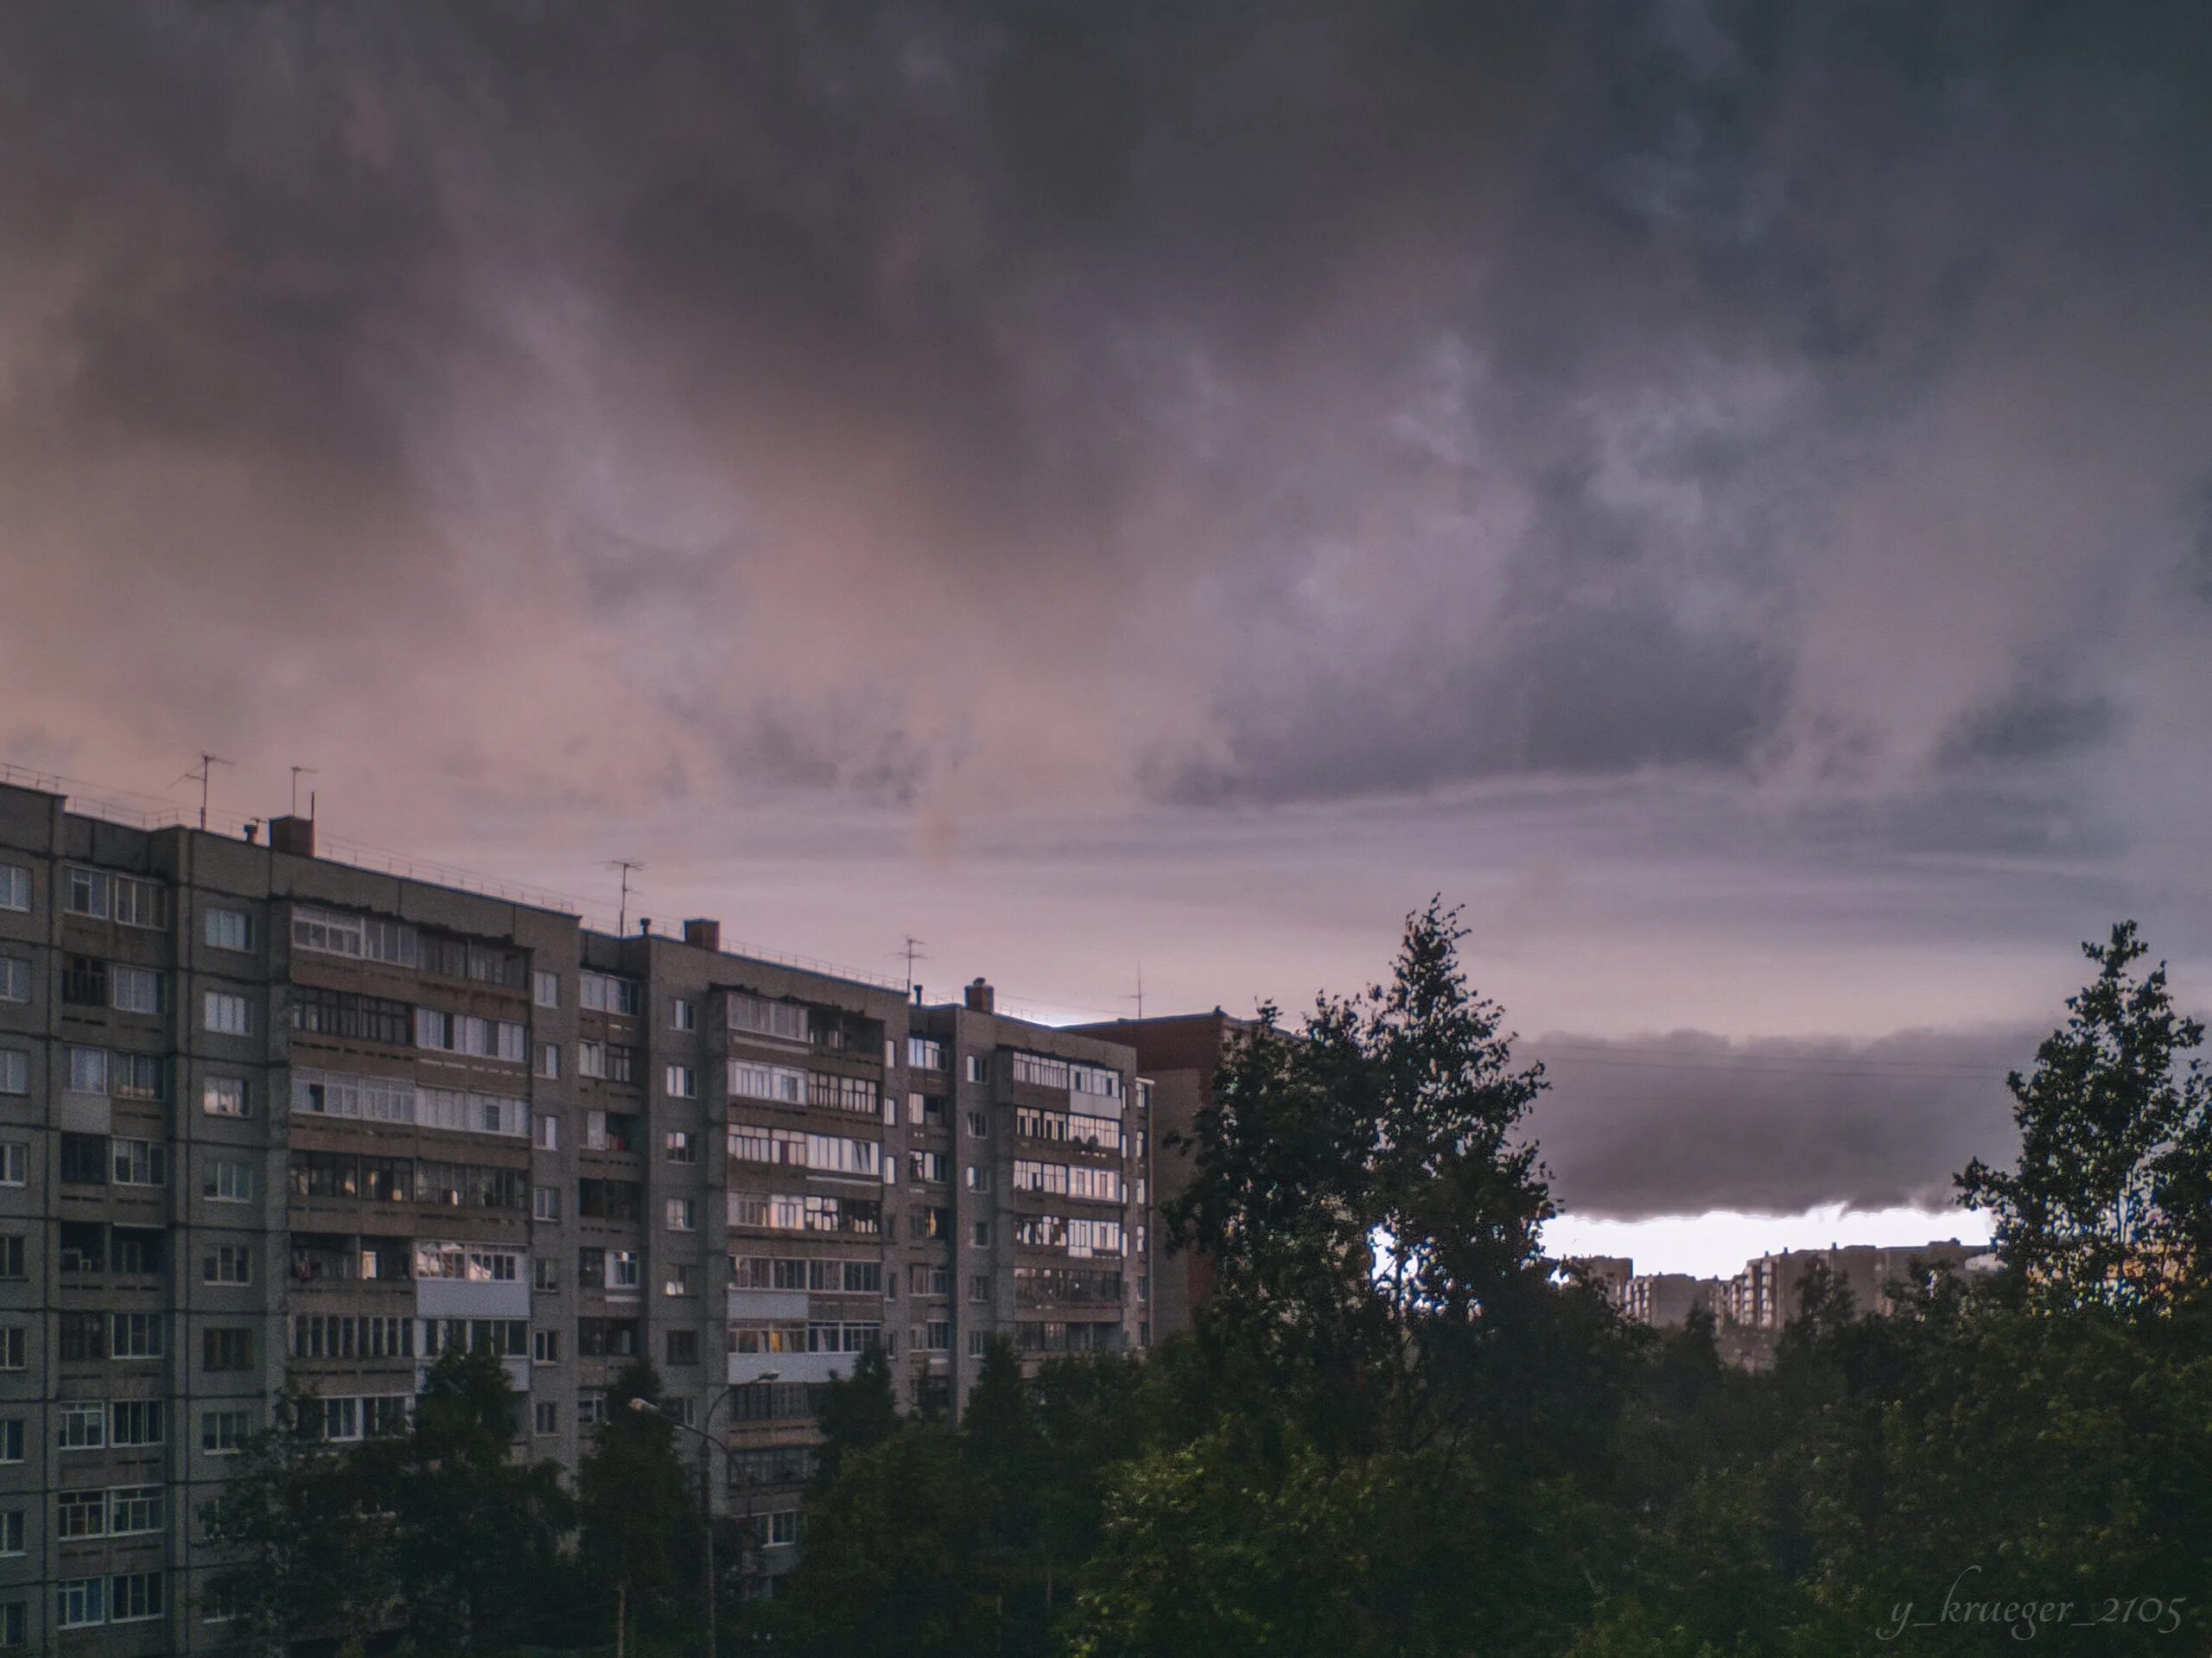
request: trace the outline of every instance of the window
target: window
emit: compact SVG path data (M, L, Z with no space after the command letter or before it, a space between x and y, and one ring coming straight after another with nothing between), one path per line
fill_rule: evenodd
M969 1053L964 1058L964 1076L969 1083L980 1084L987 1082L987 1056L980 1053Z
M201 1448L204 1453L213 1455L232 1455L242 1451L252 1431L251 1414L248 1411L226 1409L205 1412L201 1417Z
M936 1152L912 1150L908 1153L908 1172L911 1180L929 1182L945 1182L948 1178L948 1162L944 1154Z
M27 1335L25 1327L19 1324L0 1325L0 1371L20 1372L27 1369Z
M980 1192L988 1192L992 1189L991 1171L987 1167L971 1164L964 1167L964 1184L967 1190Z
M641 1121L638 1114L594 1110L587 1114L586 1148L593 1150L611 1151L636 1155L641 1148Z
M801 1043L811 1040L810 1010L801 1004L768 1000L734 992L728 997L727 1020L730 1031Z
M531 1343L531 1356L533 1363L543 1364L556 1363L559 1359L558 1331L540 1330L532 1331Z
M991 1230L990 1223L987 1221L977 1221L972 1223L971 1239L972 1246L978 1248L988 1248L991 1242Z
M64 1132L60 1138L60 1180L69 1185L105 1185L108 1178L108 1143L105 1137Z
M0 1049L0 1094L23 1095L29 1092L29 1057L26 1051L12 1049ZM20 1176L12 1184L22 1184Z
M366 930L363 918L303 906L295 906L292 919L292 942L296 949L358 958L363 957L366 949Z
M0 1464L20 1464L23 1462L25 1452L25 1434L23 1420L20 1417L0 1418Z
M158 1532L165 1528L165 1488L156 1484L111 1488L106 1494L108 1501L108 1534L118 1536Z
M27 1004L31 996L29 961L22 957L0 955L0 1001Z
M765 1547L780 1547L794 1546L798 1540L798 1515L795 1509L774 1511L765 1516Z
M108 1406L102 1401L86 1403L66 1403L57 1407L57 1448L60 1451L98 1449L105 1446Z
M989 1131L989 1119L987 1112L972 1110L967 1113L967 1132L971 1138L987 1138Z
M671 1365L694 1365L699 1362L700 1349L698 1333L693 1331L669 1331L665 1337L665 1362Z
M592 1427L603 1425L607 1419L607 1401L603 1393L591 1392L578 1394L576 1404L577 1420L581 1427Z
M818 1073L809 1076L807 1103L814 1107L838 1109L874 1116L878 1113L880 1089L874 1079Z
M671 1064L664 1068L664 1090L671 1098L692 1098L696 1096L696 1070L690 1066Z
M164 1615L164 1578L160 1572L116 1574L110 1581L110 1622L119 1623L156 1620Z
M945 1069L944 1045L940 1040L911 1034L908 1039L907 1063L910 1067L936 1070Z
M124 925L157 930L167 926L166 892L156 883L73 866L68 869L64 905L70 913L114 920Z
M578 1351L581 1357L635 1357L639 1350L637 1321L630 1319L604 1318L583 1318L578 1323Z
M588 1010L628 1017L636 1017L642 1005L641 987L634 981L601 973L585 971L580 977L580 1006Z
M672 1164L692 1165L697 1162L697 1136L690 1131L668 1131L664 1138L665 1160Z
M62 1580L56 1584L56 1627L65 1629L95 1626L105 1621L105 1579L96 1578Z
M203 1369L211 1372L232 1372L251 1369L253 1363L253 1331L249 1328L211 1328L203 1331Z
M683 1032L694 1031L696 1027L696 1003L684 998L673 998L671 1002L671 1026L674 1030Z
M533 1432L539 1436L556 1435L559 1431L559 1414L557 1403L550 1401L537 1401L533 1403Z
M110 1357L119 1360L160 1358L164 1353L164 1325L162 1313L119 1312L110 1315Z
M290 992L289 1010L292 1028L298 1032L397 1046L410 1045L412 1013L408 1004L385 998L295 986Z
M118 1137L113 1140L113 1178L116 1185L159 1187L167 1185L168 1153L165 1144L148 1140Z
M207 1115L244 1118L249 1115L246 1082L244 1078L211 1076L202 1079L202 1110Z
M65 907L69 913L106 918L111 910L110 878L103 873L71 866L66 872Z
M967 1332L966 1345L967 1356L971 1359L981 1359L986 1356L988 1336L983 1330L971 1330Z
M0 1511L0 1556L22 1556L26 1552L25 1530L26 1512L20 1508Z
M167 1402L162 1400L115 1401L110 1407L110 1444L118 1447L158 1446L165 1443Z
M116 965L111 974L111 1004L118 1012L156 1016L165 1011L164 975L153 969Z
M972 1274L968 1278L968 1300L974 1304L988 1304L991 1299L989 1276L982 1274Z
M204 913L205 941L208 947L245 952L251 948L251 918L244 912L229 907L210 906Z
M558 1291L557 1263L550 1256L540 1255L533 1258L533 1289L539 1292L552 1293Z
M556 1187L537 1186L533 1191L532 1212L534 1219L540 1222L558 1222L561 1217L560 1191Z
M251 1014L249 1003L243 995L209 990L204 996L203 1026L210 1032L243 1036L251 1034Z
M537 1007L546 1008L557 1008L560 1005L560 979L557 973L540 969L533 974L533 1001Z
M19 912L28 912L30 907L30 876L28 868L12 864L0 863L0 909Z
M25 1248L26 1241L22 1234L0 1234L0 1280L23 1280L27 1276Z
M251 1254L248 1245L219 1244L213 1247L203 1257L203 1282L211 1285L244 1286L252 1283Z
M559 1140L559 1119L557 1115L547 1114L537 1117L537 1127L534 1143L538 1149L550 1151L557 1150Z
M423 1049L518 1064L528 1062L527 1028L520 1023L498 1020L419 1007L415 1011L415 1045Z
M108 1055L105 1050L73 1046L67 1050L69 1070L69 1091L105 1096L108 1091Z
M751 1063L734 1059L728 1064L728 1091L734 1096L764 1100L789 1104L805 1104L809 1092L806 1073L797 1069Z
M251 1163L229 1159L210 1159L202 1163L202 1196L213 1201L233 1203L251 1203L255 1197L255 1169Z
M664 1277L664 1295L669 1298L686 1298L696 1294L696 1278L694 1267L686 1263L671 1263L665 1268Z
M108 1070L111 1094L118 1099L154 1102L167 1098L167 1062L156 1056L111 1053Z
M670 1198L664 1201L664 1224L667 1230L689 1232L696 1229L696 1208L693 1200L687 1198Z
M557 1080L561 1075L561 1047L556 1043L542 1043L537 1045L536 1072L539 1077L550 1080Z

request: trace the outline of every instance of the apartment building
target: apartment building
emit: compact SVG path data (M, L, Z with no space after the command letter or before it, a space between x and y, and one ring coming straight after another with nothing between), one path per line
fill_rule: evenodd
M123 1657L222 1649L229 1631L208 1582L228 1562L196 1519L286 1384L312 1394L310 1426L340 1442L402 1430L425 1365L455 1343L499 1352L522 1400L525 1455L575 1467L622 1363L650 1356L679 1411L729 1447L717 1500L755 1521L766 1572L792 1561L821 1388L879 1343L893 1356L911 1403L957 1407L989 1334L1004 1331L1028 1353L1125 1350L1146 1343L1147 1100L1130 1048L997 1015L980 982L960 1005L927 1007L897 986L722 951L715 922L613 937L561 911L317 858L310 822L274 819L266 841L172 826L148 829L70 811L60 795L0 785L0 1649Z
M1210 1013L1109 1021L1073 1027L1071 1032L1128 1046L1148 1085L1149 1107L1139 1146L1157 1178L1151 1207L1160 1210L1186 1190L1192 1174L1190 1146L1198 1113L1211 1096L1215 1075L1230 1040L1250 1022L1232 1018L1217 1007ZM1213 1263L1196 1249L1168 1250L1164 1239L1152 1238L1155 1255L1149 1264L1152 1334L1158 1340L1190 1329L1196 1310L1213 1292Z
M915 1007L908 1042L907 1167L913 1238L903 1252L910 1367L918 1400L957 1409L973 1383L989 1340L1002 1336L1030 1365L1057 1355L1135 1351L1151 1344L1150 1089L1128 1045L998 1013L994 988L979 978L966 988L962 1002Z
M1681 1327L1694 1312L1710 1313L1724 1338L1732 1334L1771 1338L1798 1316L1805 1282L1816 1265L1848 1290L1856 1312L1885 1316L1896 1309L1891 1286L1936 1268L1973 1273L1994 1261L1986 1247L1952 1239L1910 1246L1854 1246L1770 1253L1747 1261L1743 1270L1729 1278L1697 1278L1683 1274L1639 1274L1628 1277L1621 1305L1629 1319L1656 1327Z

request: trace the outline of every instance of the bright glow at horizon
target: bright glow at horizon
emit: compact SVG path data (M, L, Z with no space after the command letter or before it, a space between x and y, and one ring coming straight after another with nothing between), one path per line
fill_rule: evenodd
M1700 1277L1733 1276L1750 1260L1764 1254L1843 1245L1904 1247L1936 1242L1987 1242L1991 1236L1986 1216L1962 1210L1929 1211L1909 1207L1855 1211L1830 1204L1790 1217L1719 1211L1696 1216L1671 1216L1632 1222L1605 1221L1561 1215L1543 1229L1547 1251L1555 1255L1630 1256L1637 1273L1688 1273Z

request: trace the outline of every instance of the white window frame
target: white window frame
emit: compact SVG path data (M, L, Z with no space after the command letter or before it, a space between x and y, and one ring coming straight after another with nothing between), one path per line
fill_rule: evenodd
M203 994L202 1027L210 1033L245 1037L252 1035L251 1004L247 997L234 993L210 989ZM236 1015L235 1024L230 1020L233 1009Z

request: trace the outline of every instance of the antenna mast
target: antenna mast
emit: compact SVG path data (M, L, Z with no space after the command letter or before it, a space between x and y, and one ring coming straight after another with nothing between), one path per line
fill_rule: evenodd
M903 952L906 964L906 975L907 993L911 997L914 986L914 966L917 961L929 959L919 947L925 942L910 935L905 937Z
M234 763L223 757L203 752L200 756L201 765L198 772L188 772L178 781L197 781L200 784L201 797L197 826L203 831L207 828L209 784L213 766L217 764L230 765Z
M289 767L290 774L290 815L297 816L297 785L300 776L303 774L313 775L319 774L318 768L296 765Z
M645 867L641 861L626 859L610 860L608 867L617 867L621 873L621 884L617 937L626 937L626 905L629 879L632 873L642 871Z

